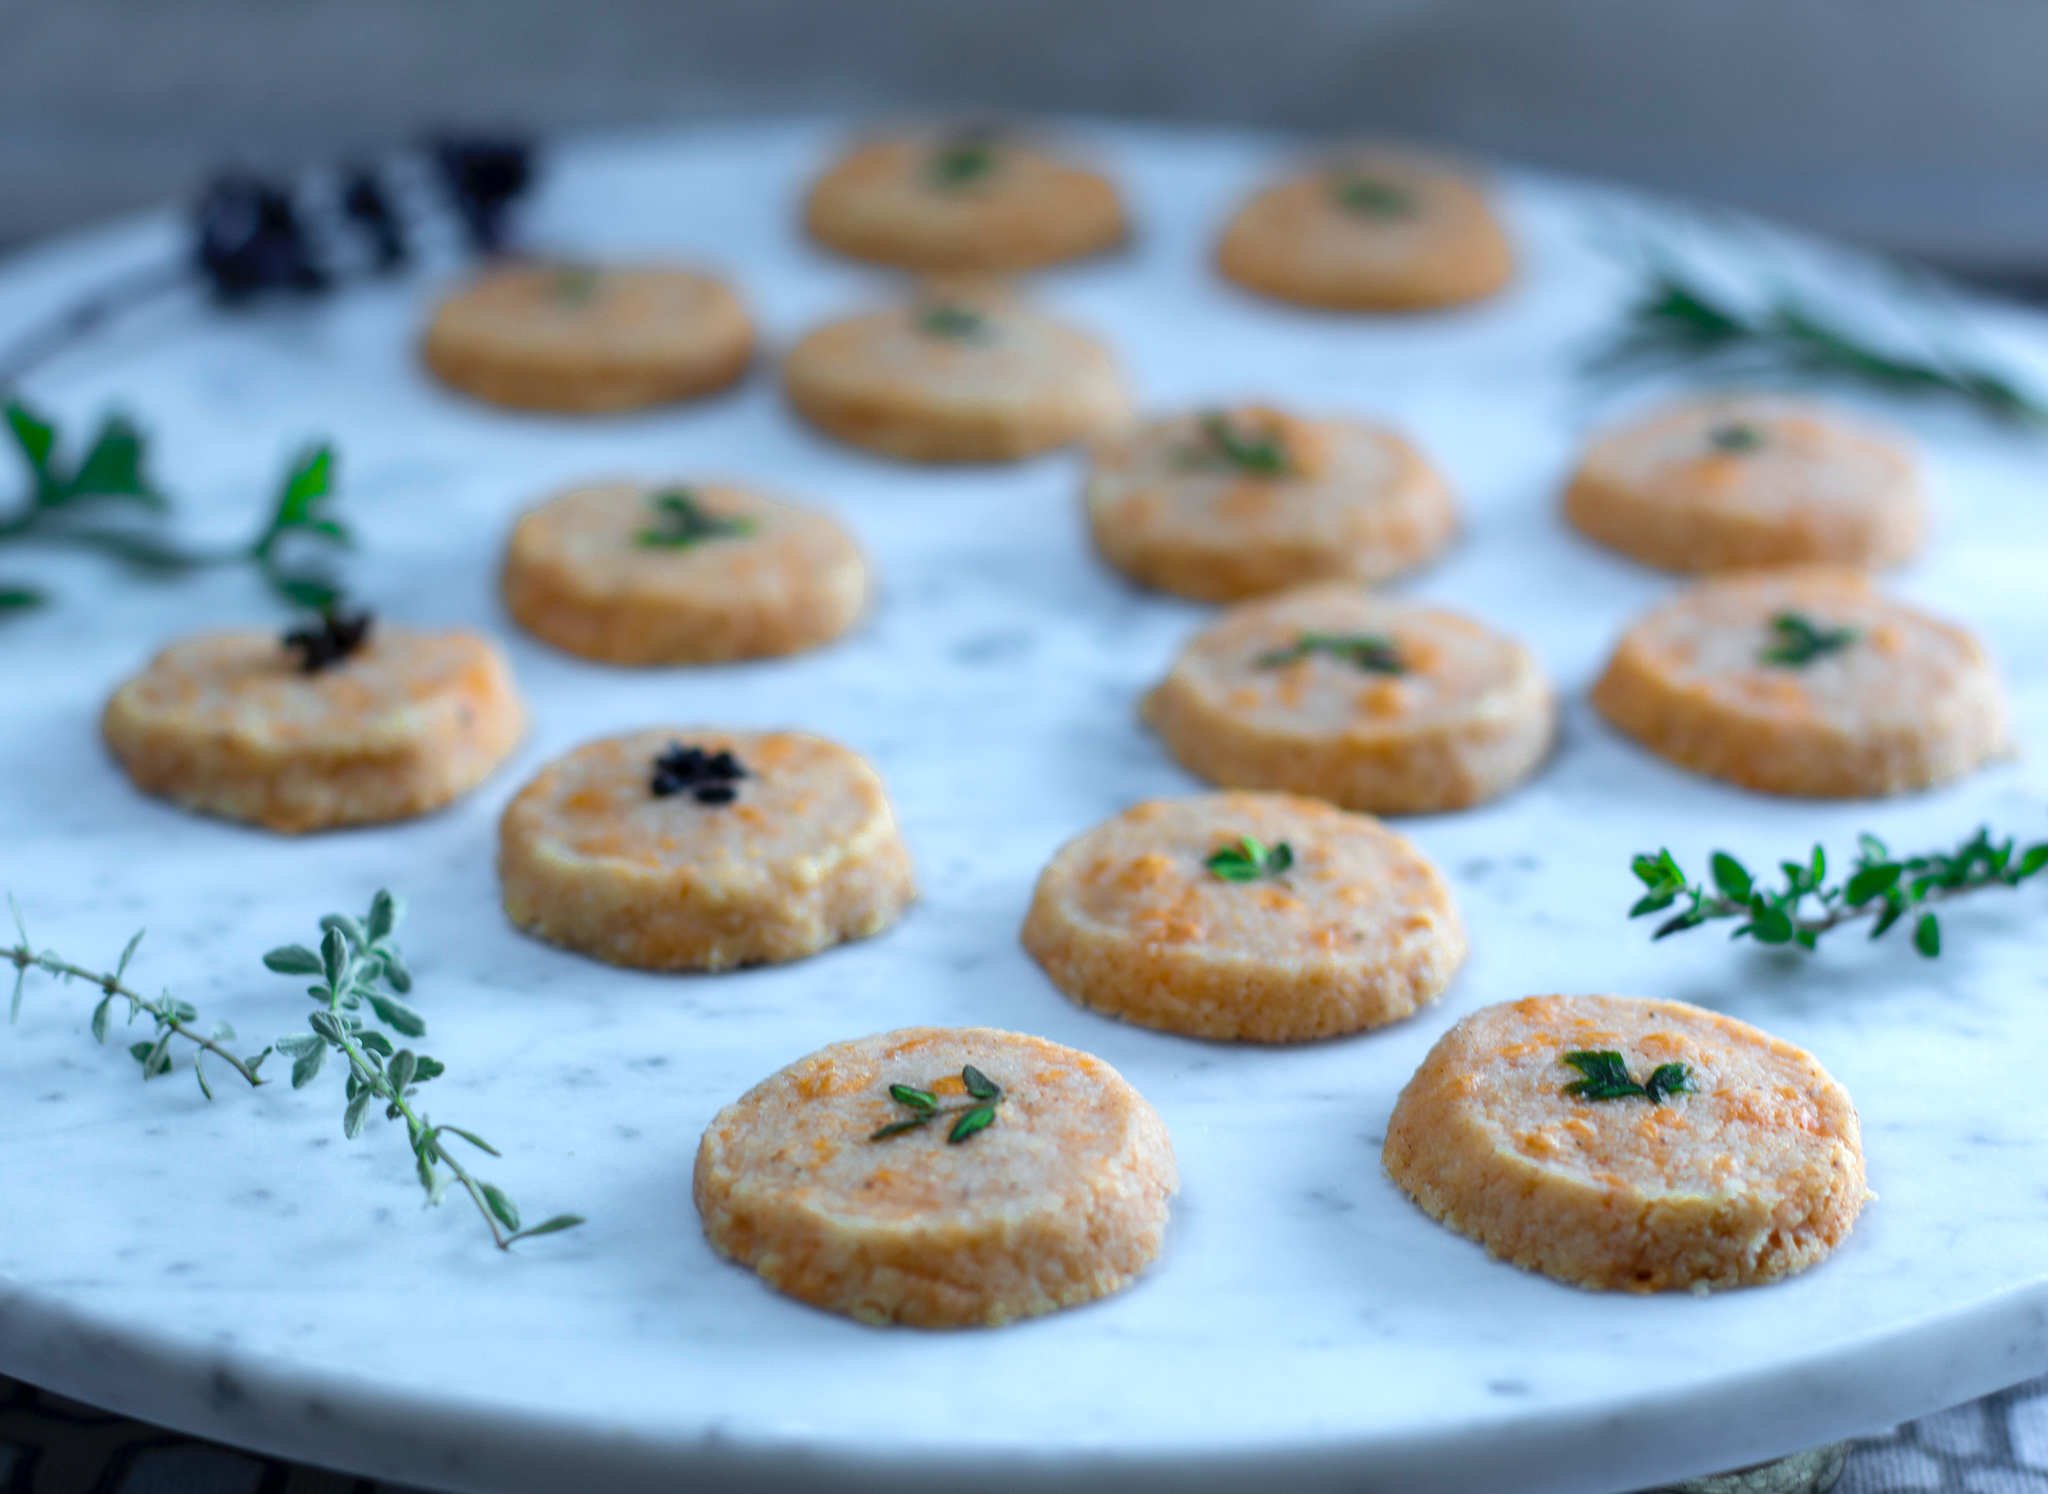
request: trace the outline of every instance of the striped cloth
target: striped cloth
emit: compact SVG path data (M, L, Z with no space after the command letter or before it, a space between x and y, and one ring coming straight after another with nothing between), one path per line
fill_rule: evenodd
M392 1486L235 1450L99 1411L0 1376L0 1494L403 1494ZM1854 1443L1836 1494L2048 1494L2048 1380L2044 1378Z

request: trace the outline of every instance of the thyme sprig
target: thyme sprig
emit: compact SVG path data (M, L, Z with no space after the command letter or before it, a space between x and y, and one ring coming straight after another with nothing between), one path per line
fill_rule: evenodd
M308 1017L309 1032L279 1039L274 1048L293 1059L291 1086L301 1089L318 1077L330 1053L339 1054L349 1067L342 1129L349 1140L360 1136L372 1108L381 1105L388 1120L403 1120L428 1205L438 1205L452 1185L466 1191L502 1250L519 1240L571 1229L586 1221L574 1214L559 1214L525 1229L515 1202L501 1189L472 1175L449 1149L447 1138L455 1137L495 1158L502 1154L476 1133L448 1123L435 1124L413 1104L420 1086L446 1072L439 1060L396 1045L357 1014L365 1007L401 1037L423 1037L427 1025L418 1012L398 998L411 991L412 979L393 938L404 911L402 902L388 891L379 891L363 921L337 913L323 917L320 950L290 944L267 952L263 964L279 974L317 976L307 992L318 1008Z
M655 513L655 524L637 533L639 546L686 549L708 540L741 537L755 532L756 524L750 517L720 515L710 512L692 489L678 487L654 494L650 501Z
M960 190L985 184L995 173L1000 163L998 134L992 127L970 126L957 131L939 143L929 161L929 179L933 185L945 190Z
M1271 878L1278 879L1293 866L1294 856L1290 844L1283 841L1269 847L1251 836L1240 836L1235 845L1226 845L1211 853L1203 863L1206 869L1221 881L1242 883Z
M1760 943L1814 949L1820 936L1853 920L1874 919L1870 938L1877 939L1903 919L1915 914L1913 946L1929 959L1941 953L1938 917L1926 906L1992 887L2014 888L2048 868L2048 842L2019 850L2012 838L1994 842L1986 826L1952 851L1895 856L1879 838L1862 834L1849 877L1831 884L1824 849L1817 843L1806 862L1782 861L1783 885L1778 889L1763 888L1741 862L1719 850L1711 857L1711 883L1691 881L1668 850L1635 856L1632 870L1648 890L1629 911L1631 919L1661 912L1684 900L1685 907L1657 927L1653 937L1659 940L1715 920L1740 919L1731 938L1751 937Z
M238 564L252 566L277 596L294 605L322 610L338 602L341 588L323 567L292 561L291 554L308 542L324 548L348 547L353 536L332 509L334 455L331 447L321 443L304 450L287 468L261 526L248 542L214 550L181 546L163 527L172 506L147 472L147 442L140 430L122 414L106 415L75 461L65 461L60 427L17 399L4 406L5 424L31 480L27 494L0 516L0 541L44 541L92 549L143 571L169 575ZM27 608L49 600L38 587L11 584L3 608Z
M1260 669L1281 667L1320 653L1363 671L1393 675L1405 674L1406 668L1395 640L1380 635L1345 635L1304 632L1289 647L1260 653L1255 662Z
M188 1042L194 1046L192 1065L199 1087L210 1101L214 1095L201 1060L209 1052L253 1087L265 1082L258 1073L271 1048L240 1058L225 1045L236 1040L231 1025L215 1021L204 1033L198 1028L199 1014L195 1007L167 993L153 999L124 983L125 974L145 933L139 930L128 941L112 971L95 971L66 960L51 951L33 949L19 905L9 896L19 940L0 954L17 969L10 1007L10 1024L18 1021L27 971L37 968L64 981L81 980L103 992L91 1018L91 1031L96 1041L105 1044L114 1001L126 1000L128 1024L147 1014L155 1023L152 1039L131 1044L128 1051L140 1065L145 1081L171 1071L175 1064L171 1049L174 1041Z
M1944 399L1962 404L1998 423L2048 430L2048 401L2007 374L1979 362L1955 349L1930 346L1918 354L1881 346L1785 289L1747 305L1716 293L1666 256L1646 256L1642 277L1613 334L1586 355L1581 370L1594 378L1609 379L1685 370L1725 378L1775 377L1849 384L1899 397Z
M411 990L411 976L394 939L404 904L387 890L377 892L364 919L332 912L320 920L324 938L318 951L292 944L268 952L263 963L275 972L318 976L307 992L319 1006L309 1017L310 1032L287 1036L251 1056L238 1056L227 1046L236 1036L224 1021L201 1032L197 1008L168 994L150 999L124 981L143 934L132 936L112 971L96 971L32 946L19 908L11 897L19 940L0 955L17 970L9 1021L18 1020L27 972L36 968L65 981L82 980L103 993L90 1021L93 1038L104 1044L115 1001L126 1000L130 1024L146 1015L156 1024L152 1038L128 1047L146 1082L174 1069L173 1044L191 1043L194 1076L208 1101L216 1098L202 1061L210 1054L252 1087L264 1085L259 1069L274 1051L292 1059L291 1087L301 1090L318 1077L330 1052L341 1054L349 1066L343 1123L345 1137L358 1137L373 1106L383 1104L387 1118L405 1120L419 1178L430 1204L438 1204L452 1185L468 1192L502 1250L516 1241L566 1230L585 1222L577 1215L563 1213L524 1229L516 1204L501 1189L472 1175L448 1150L446 1137L457 1137L493 1156L501 1155L479 1135L457 1126L433 1123L413 1105L418 1086L446 1072L440 1061L395 1044L358 1014L365 1008L402 1037L424 1036L425 1019L399 998Z
M1002 1090L979 1069L970 1064L962 1067L961 1080L973 1103L965 1105L943 1106L933 1092L898 1083L889 1085L890 1097L911 1111L910 1118L881 1127L870 1135L869 1141L880 1141L924 1127L943 1116L954 1115L958 1117L947 1132L947 1143L958 1144L992 1125L1003 1096Z
M1200 418L1199 425L1206 439L1206 446L1201 455L1217 459L1248 474L1269 477L1283 477L1289 474L1292 466L1280 435L1274 431L1258 432L1241 430L1226 413L1211 413Z
M1361 217L1382 220L1397 220L1414 216L1420 206L1420 195L1413 187L1379 176L1353 171L1342 171L1336 175L1331 191L1332 198L1342 208Z
M1638 1097L1646 1099L1654 1106L1673 1095L1693 1090L1689 1067L1681 1062L1664 1063L1655 1068L1645 1082L1639 1084L1629 1076L1625 1060L1620 1053L1612 1050L1582 1051L1562 1053L1559 1062L1576 1070L1582 1077L1563 1086L1562 1094L1594 1101L1612 1101Z
M1800 613L1787 611L1772 618L1773 641L1758 654L1759 662L1795 668L1800 668L1827 654L1845 649L1860 639L1860 630L1847 626L1831 628L1817 623Z
M992 327L986 315L978 309L956 303L943 301L929 304L922 308L917 315L917 327L928 335L963 342L980 341L991 335Z

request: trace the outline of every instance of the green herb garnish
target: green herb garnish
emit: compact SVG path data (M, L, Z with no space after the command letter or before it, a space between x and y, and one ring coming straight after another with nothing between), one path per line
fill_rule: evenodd
M974 1065L965 1065L960 1074L972 1104L944 1107L932 1092L903 1084L890 1084L890 1097L911 1111L910 1118L884 1126L871 1134L870 1141L877 1141L922 1128L942 1116L958 1116L946 1135L948 1143L957 1144L992 1125L1003 1096L1000 1088Z
M9 1018L18 1020L26 972L36 968L66 981L81 980L103 992L89 1024L94 1038L104 1044L115 1000L125 1000L129 1023L148 1015L155 1024L152 1038L129 1046L146 1082L174 1069L173 1044L190 1043L195 1080L209 1101L215 1096L202 1061L209 1054L251 1086L265 1084L258 1071L274 1050L292 1059L291 1087L303 1088L318 1076L330 1051L342 1054L350 1067L342 1125L346 1138L359 1136L372 1106L382 1104L388 1118L405 1120L419 1178L430 1204L438 1204L453 1182L468 1191L501 1249L518 1240L568 1229L584 1222L578 1215L558 1215L530 1229L521 1229L518 1208L502 1190L473 1176L446 1152L446 1137L453 1135L497 1157L485 1140L457 1126L431 1123L413 1107L418 1086L446 1072L440 1061L398 1046L358 1014L364 1009L403 1037L423 1036L425 1020L399 998L411 990L411 976L393 939L404 907L389 891L379 891L363 920L332 912L320 920L324 935L319 952L297 945L271 950L262 962L278 974L317 976L307 992L320 1007L309 1018L310 1032L286 1037L252 1055L239 1058L227 1045L236 1039L231 1026L217 1021L202 1033L196 1008L167 994L152 1000L123 982L142 935L134 934L111 972L96 972L31 946L18 906L14 909L19 941L0 953L17 971Z
M1679 1061L1658 1066L1644 1083L1639 1084L1630 1078L1622 1054L1610 1050L1566 1052L1559 1061L1579 1071L1583 1077L1564 1086L1563 1094L1595 1101L1609 1101L1641 1097L1656 1105L1674 1095L1692 1090L1689 1067Z
M1630 910L1631 918L1662 912L1683 897L1688 906L1658 926L1653 937L1659 940L1715 920L1741 919L1731 936L1773 945L1796 944L1811 951L1822 934L1857 919L1874 918L1873 940L1910 914L1917 914L1912 943L1925 958L1940 954L1941 938L1937 917L1924 906L1990 887L2015 887L2048 867L2048 842L2019 851L2011 838L1994 843L1985 827L1954 850L1896 858L1876 836L1860 835L1858 856L1846 881L1829 884L1824 849L1816 844L1807 862L1782 861L1783 886L1775 891L1759 886L1744 864L1722 851L1711 856L1712 885L1692 882L1667 850L1635 857L1632 868L1648 891Z
M119 414L104 418L75 466L62 462L58 426L16 400L5 405L6 426L31 475L30 493L0 520L0 541L42 541L93 549L141 570L170 575L232 565L251 565L276 595L294 605L318 609L336 604L342 592L324 568L289 564L287 552L307 542L326 547L347 547L352 536L325 503L331 495L333 453L325 444L309 448L288 467L264 525L248 543L215 550L195 550L177 544L161 527L171 505L146 474L147 447L140 430ZM2 611L38 605L46 599L38 588L10 584Z
M929 179L934 186L947 190L958 190L984 184L996 171L1000 163L996 132L986 128L970 128L955 133L936 148L930 160Z
M1359 216L1384 220L1402 219L1414 216L1420 205L1420 194L1412 187L1379 176L1347 172L1339 175L1333 184L1332 197L1339 206Z
M1199 423L1208 443L1200 455L1216 458L1244 472L1258 476L1281 477L1289 474L1290 464L1278 433L1249 434L1240 430L1226 414L1214 413L1202 417Z
M313 675L346 660L368 641L374 618L368 611L346 612L330 606L322 612L318 624L298 627L287 632L282 640L285 650L300 653L300 672Z
M603 273L596 267L584 264L567 264L558 267L550 278L548 288L549 297L559 304L570 307L585 307L597 298L603 286Z
M689 548L708 540L740 537L753 533L757 525L753 519L743 516L727 516L714 514L705 509L697 495L688 488L675 488L653 495L650 501L656 516L656 526L639 531L636 542L644 547Z
M1406 669L1394 640L1376 635L1344 635L1301 633L1290 647L1261 653L1255 661L1259 668L1272 668L1288 665L1317 653L1322 653L1363 671L1394 675L1405 674Z
M1204 862L1205 868L1222 881L1241 883L1270 878L1277 879L1292 867L1294 858L1291 846L1283 840L1270 848L1250 836L1241 836L1235 845L1227 845L1213 852Z
M921 308L917 317L917 327L926 334L958 341L977 341L988 335L991 330L987 316L977 309L949 302L937 302Z
M1755 425L1744 422L1730 422L1715 427L1709 434L1708 439L1711 446L1718 451L1731 454L1742 454L1760 449L1766 443L1763 431Z
M1759 662L1794 668L1800 668L1827 654L1847 648L1860 637L1859 630L1850 627L1830 628L1818 625L1800 613L1785 612L1773 617L1771 625L1775 640L1758 654Z
M1991 421L2048 430L2048 403L2004 373L1978 363L1953 348L1930 347L1918 355L1876 344L1786 292L1744 306L1717 294L1668 259L1652 253L1642 267L1642 280L1613 335L1585 358L1581 371L1593 378L1614 379L1684 370L1724 377L1776 377L1857 385L1901 397L1945 398L1967 405Z

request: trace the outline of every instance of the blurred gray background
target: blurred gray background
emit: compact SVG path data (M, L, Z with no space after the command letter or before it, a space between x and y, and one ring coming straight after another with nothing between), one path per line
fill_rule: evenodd
M221 160L285 167L406 141L431 124L517 124L538 130L791 110L954 108L1242 122L1321 132L1384 130L1430 137L1500 157L1604 175L1730 202L1998 279L2048 273L2048 11L2039 0L0 0L0 246L186 192Z

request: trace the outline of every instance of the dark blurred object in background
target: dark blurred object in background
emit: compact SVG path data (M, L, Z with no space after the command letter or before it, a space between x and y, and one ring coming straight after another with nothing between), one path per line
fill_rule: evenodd
M444 0L0 0L0 242L13 242L133 206L185 198L225 161L267 172L389 149L446 120L491 121L538 130L733 114L837 110L1039 111L1265 124L1321 132L1383 130L1428 136L1482 152L1697 193L1976 271L2024 275L2048 270L2048 94L2038 76L2048 45L2048 6L1905 0L1106 0Z

